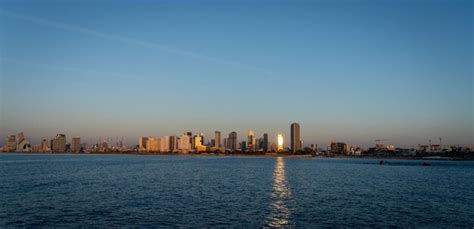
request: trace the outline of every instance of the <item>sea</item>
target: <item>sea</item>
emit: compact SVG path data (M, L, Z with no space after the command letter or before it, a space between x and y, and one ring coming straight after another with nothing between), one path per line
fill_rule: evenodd
M0 153L0 228L23 227L229 227L237 228L286 227L304 228L325 227L408 227L474 228L474 161L429 161L430 166L422 166L422 160L386 160L382 166L376 159L304 158L244 156L217 156L66 154L24 154Z

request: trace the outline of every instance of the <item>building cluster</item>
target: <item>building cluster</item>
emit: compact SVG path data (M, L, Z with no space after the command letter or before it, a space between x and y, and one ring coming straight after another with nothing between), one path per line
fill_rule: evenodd
M6 140L6 144L1 148L1 151L8 152L70 152L80 152L82 149L81 143L79 137L72 137L72 143L67 143L65 134L57 134L54 138L49 141L47 139L43 139L40 144L35 145L31 145L22 132L15 135L11 135L7 136Z
M292 123L290 127L290 139L289 148L285 147L285 143L283 134L277 134L275 143L269 142L269 136L266 132L260 137L256 136L253 130L249 130L243 141L239 141L237 132L233 131L229 133L226 137L222 137L221 131L215 131L213 138L207 141L203 133L193 135L193 132L186 132L178 136L171 135L157 138L152 136L144 137L139 137L137 145L131 148L123 145L123 139L113 144L109 144L108 141L102 140L88 148L86 143L81 143L81 138L76 136L71 138L71 142L67 142L65 134L57 134L52 140L44 139L37 145L31 145L23 133L7 136L5 140L5 145L0 150L4 152L69 152L78 153L82 152L101 153L119 152L124 153L132 152L149 153L200 153L204 152L239 153L265 153L269 152L292 153L310 153L314 155L324 155L335 156L339 155L352 156L414 156L453 155L462 155L473 152L469 147L453 146L449 148L443 147L441 139L439 137L439 144L433 144L430 140L428 145L419 145L419 150L398 148L393 145L387 144L383 144L384 139L377 139L374 147L366 149L356 146L352 146L343 142L337 142L331 141L330 145L325 149L318 148L317 144L311 144L305 147L300 134L300 125L297 123Z
M22 132L15 135L8 135L5 141L5 145L3 147L3 151L12 151L23 152L27 152L31 151L31 146L28 140L25 138L23 133Z
M123 145L122 141L117 142L117 144L110 146L106 141L102 141L87 148L87 144L81 142L81 138L77 136L72 137L70 142L67 141L65 134L58 134L50 140L46 139L42 139L40 143L35 145L31 145L29 141L25 137L23 133L19 133L16 135L10 135L6 137L4 146L0 147L0 151L5 152L29 152L52 153L60 153L69 152L73 153L88 152L125 152L133 150Z
M237 132L234 131L229 133L227 137L222 138L220 131L214 131L214 137L205 143L205 138L203 133L193 135L192 132L186 132L179 136L165 136L158 138L152 136L146 137L140 137L138 140L137 150L140 152L166 152L164 153L173 152L183 153L198 152L248 152L250 153L257 152L282 151L289 150L284 147L283 134L277 134L277 143L275 144L270 143L268 134L264 133L262 137L259 139L251 129L247 133L246 140L238 142ZM303 143L300 138L300 128L298 123L293 123L291 126L291 146L290 150L293 152L298 152L302 150Z

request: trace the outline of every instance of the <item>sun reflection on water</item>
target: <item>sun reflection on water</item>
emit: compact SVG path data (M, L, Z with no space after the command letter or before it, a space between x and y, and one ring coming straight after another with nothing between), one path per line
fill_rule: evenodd
M291 198L291 194L287 184L285 166L285 161L283 157L277 157L274 170L273 177L273 189L271 199L272 197L272 202L270 206L271 210L271 214L267 219L266 225L272 227L278 227L291 225L290 218L290 208L288 207L288 203Z

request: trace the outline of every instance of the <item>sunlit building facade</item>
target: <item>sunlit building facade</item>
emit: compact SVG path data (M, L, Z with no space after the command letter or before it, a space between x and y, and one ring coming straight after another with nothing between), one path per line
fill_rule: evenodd
M194 142L193 140L194 145L194 149L196 149L198 147L203 145L202 143L202 139L201 135L198 135L194 136Z
M181 153L187 153L191 151L192 150L191 143L189 135L185 134L184 134L180 136L178 143L178 148Z
M256 141L254 133L252 130L249 130L248 133L248 139L247 143L248 151L253 152L255 151L256 143Z
M141 151L146 151L146 148L148 137L140 137L138 143L138 150Z
M147 138L146 147L146 152L156 152L160 151L160 146L161 140L153 137L149 137Z
M277 137L277 151L283 151L284 149L284 139L282 134L278 134Z
M219 131L215 131L215 135L214 144L213 146L217 148L221 147L221 132Z
M169 152L170 150L170 137L168 136L163 136L160 140L160 151L163 152Z

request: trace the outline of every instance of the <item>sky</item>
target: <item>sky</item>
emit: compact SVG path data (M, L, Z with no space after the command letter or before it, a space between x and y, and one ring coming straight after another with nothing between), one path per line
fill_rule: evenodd
M209 141L215 130L221 130L223 137L232 131L237 131L239 139L243 139L251 128L258 137L267 132L273 141L278 133L283 133L288 144L291 122L300 122L302 138L306 144L328 145L333 140L366 147L374 145L374 139L386 139L385 143L403 147L413 147L443 138L443 144L474 144L473 71L473 1L366 1L362 0L310 1L105 1L48 1L0 0L0 145L7 135L23 132L34 145L44 138L50 139L58 133L66 133L69 142L72 136L81 136L83 142L94 143L101 139L124 138L127 144L137 144L139 136L179 135L186 131L203 132Z

